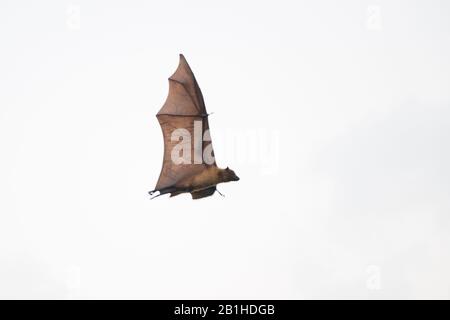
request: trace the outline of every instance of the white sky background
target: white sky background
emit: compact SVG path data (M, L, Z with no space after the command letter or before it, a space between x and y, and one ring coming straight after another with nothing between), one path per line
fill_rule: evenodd
M0 298L450 298L450 149L450 3L443 1L230 1L0 1ZM179 53L184 53L202 89L210 116L211 134L219 167L231 166L242 180L219 186L223 194L192 202L189 195L151 200L146 192L154 188L161 168L163 147L161 131L155 116L168 94L168 77L176 70ZM245 135L236 146L232 136Z

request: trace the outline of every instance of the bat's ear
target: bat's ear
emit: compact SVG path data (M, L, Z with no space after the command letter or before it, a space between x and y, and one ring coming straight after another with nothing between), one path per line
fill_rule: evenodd
M227 172L229 169L228 165L226 168Z

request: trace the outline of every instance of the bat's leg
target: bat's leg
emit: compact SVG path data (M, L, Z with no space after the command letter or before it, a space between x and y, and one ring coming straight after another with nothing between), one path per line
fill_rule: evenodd
M225 195L223 195L216 187L216 191L223 197L225 197Z

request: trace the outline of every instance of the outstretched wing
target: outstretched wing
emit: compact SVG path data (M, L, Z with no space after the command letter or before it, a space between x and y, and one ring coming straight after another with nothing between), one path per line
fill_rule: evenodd
M192 71L183 55L181 53L178 67L176 71L169 79L169 94L163 106L156 115L162 129L164 141L164 156L162 169L156 186L154 191L160 191L172 187L179 181L188 176L198 174L209 166L216 165L213 159L213 153L211 141L204 141L205 134L209 130L208 117L202 94ZM205 157L205 155L212 155L212 157Z

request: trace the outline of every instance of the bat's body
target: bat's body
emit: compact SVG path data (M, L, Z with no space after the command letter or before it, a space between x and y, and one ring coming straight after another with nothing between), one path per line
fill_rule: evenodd
M169 94L165 103L157 115L158 120L162 128L164 139L164 159L161 173L155 188L150 194L159 191L159 195L170 193L171 197L184 193L191 193L192 199L198 199L210 196L215 193L217 184L227 182L240 180L230 168L222 169L218 168L215 162L209 131L208 116L201 91L193 74L183 55L180 55L180 62L176 71L169 79ZM200 134L201 141L196 140Z
M186 192L190 192L194 197L194 193L198 199L202 195L206 196L208 190L211 191L215 191L217 184L232 181L238 181L239 179L232 170L228 169L221 169L215 166L211 166L198 174L181 179L179 183L176 184L176 188L180 190L186 190ZM171 196L175 196L172 193Z

